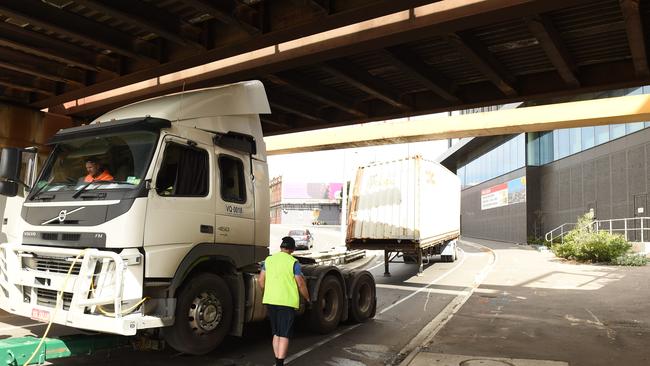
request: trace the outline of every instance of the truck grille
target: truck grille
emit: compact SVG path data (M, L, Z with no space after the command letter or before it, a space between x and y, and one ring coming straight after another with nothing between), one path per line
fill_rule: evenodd
M57 291L37 288L36 290L37 300L37 304L43 306L55 308L57 297ZM72 299L72 293L64 292L63 295L63 310L68 310Z
M26 267L35 270L44 272L63 273L67 273L72 263L72 262L66 260L66 258L56 257L34 257L32 258L26 258L24 259ZM80 260L76 262L70 275L78 275L80 271L81 262Z
M47 240L58 240L58 233L53 233L45 232L41 234L42 239Z
M77 233L62 233L62 240L65 241L79 241L81 237L81 235Z
M42 240L52 241L56 241L60 240L65 241L79 241L81 238L81 234L77 233L64 233L49 232L45 232L41 233L41 235Z

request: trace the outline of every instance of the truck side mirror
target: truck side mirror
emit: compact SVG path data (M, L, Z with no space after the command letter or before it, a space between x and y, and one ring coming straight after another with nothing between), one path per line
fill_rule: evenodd
M20 180L20 175L22 155L21 149L15 148L3 148L0 152L0 194L10 197L15 197L18 193L18 187Z

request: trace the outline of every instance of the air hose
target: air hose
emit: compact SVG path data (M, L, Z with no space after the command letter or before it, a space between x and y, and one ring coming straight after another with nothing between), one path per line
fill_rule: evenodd
M57 297L55 307L53 312L50 317L47 327L41 339L36 348L32 354L29 358L22 366L28 366L31 362L42 346L50 330L52 325L61 301L63 300L63 294L64 292L74 266L82 255L86 252L83 249L74 259L67 273L62 286L61 290L57 293Z

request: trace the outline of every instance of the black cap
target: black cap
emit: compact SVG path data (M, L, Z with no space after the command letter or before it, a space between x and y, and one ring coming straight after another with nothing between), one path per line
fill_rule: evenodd
M288 236L282 238L282 242L281 243L280 248L284 248L290 250L295 250L295 241L292 237Z

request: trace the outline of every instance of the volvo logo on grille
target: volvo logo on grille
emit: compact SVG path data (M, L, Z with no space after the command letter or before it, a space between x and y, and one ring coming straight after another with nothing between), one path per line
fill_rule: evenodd
M59 221L59 223L64 223L68 216L72 214L81 210L85 209L85 207L79 207L75 209L70 211L65 210L65 209L61 210L57 216L43 222L42 225L46 225L52 223L56 221Z
M61 210L58 216L58 221L62 223L64 222L67 216L67 210Z

